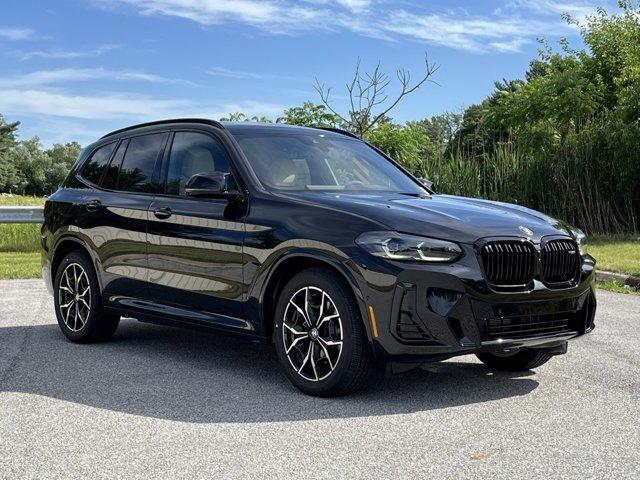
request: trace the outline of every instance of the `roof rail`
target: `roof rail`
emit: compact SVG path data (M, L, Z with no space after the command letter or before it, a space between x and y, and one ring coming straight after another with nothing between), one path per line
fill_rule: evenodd
M329 131L347 136L361 140L358 136L351 132L342 129L330 127L316 127L316 128Z
M161 120L138 124L116 130L109 133L101 137L101 139L120 133L139 128L165 124L180 123L199 123L211 125L220 128L224 128L223 124L215 120L198 118L177 118L175 119L169 119Z

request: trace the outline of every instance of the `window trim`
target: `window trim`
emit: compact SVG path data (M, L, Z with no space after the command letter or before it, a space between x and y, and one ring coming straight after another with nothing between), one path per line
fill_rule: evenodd
M115 185L117 186L118 181L120 173L120 168L125 155L128 148L128 144L130 139L129 137L125 137L120 139L112 157L109 163L107 168L104 173L100 183L100 188L105 191L119 191L115 189L105 188L103 185L106 178L107 173L112 165L113 161L115 160L115 156L122 145L126 143L127 145L121 161L118 167L116 181Z

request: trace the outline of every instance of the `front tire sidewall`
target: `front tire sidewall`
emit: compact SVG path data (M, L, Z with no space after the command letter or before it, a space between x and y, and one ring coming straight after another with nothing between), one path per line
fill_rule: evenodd
M280 362L283 367L288 378L296 387L305 393L317 396L333 396L345 394L350 381L354 363L359 361L359 356L368 354L363 338L360 315L356 304L348 295L345 282L335 282L330 274L324 275L322 271L310 271L299 274L287 284L280 294L276 310L274 327L276 351ZM283 322L285 310L290 298L300 289L306 287L316 287L326 292L332 299L340 315L342 323L342 332L343 342L341 354L334 371L324 379L316 381L308 380L300 376L292 366L286 353L283 341Z

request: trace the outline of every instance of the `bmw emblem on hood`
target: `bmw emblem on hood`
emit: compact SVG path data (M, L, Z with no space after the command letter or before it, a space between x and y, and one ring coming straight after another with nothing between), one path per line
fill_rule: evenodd
M519 230L525 234L529 236L531 236L535 233L530 229L528 228L523 226L519 226Z

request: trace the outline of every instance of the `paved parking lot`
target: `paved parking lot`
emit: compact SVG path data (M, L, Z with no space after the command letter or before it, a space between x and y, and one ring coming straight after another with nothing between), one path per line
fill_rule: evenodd
M557 358L534 373L516 375L490 372L472 357L463 357L383 380L352 397L331 400L307 397L294 390L280 372L271 347L175 329L147 325L125 319L112 342L98 345L74 345L65 340L55 324L52 302L40 280L0 282L0 478L106 477L247 478L401 478L640 478L640 297L600 292L596 332L571 344L569 355Z

